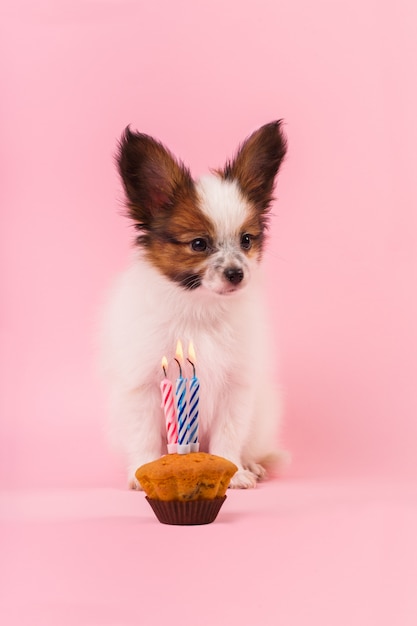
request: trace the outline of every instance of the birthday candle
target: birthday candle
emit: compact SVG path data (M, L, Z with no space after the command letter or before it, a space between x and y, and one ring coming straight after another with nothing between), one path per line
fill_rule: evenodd
M192 342L190 342L188 350L188 360L191 364L193 368L193 375L189 382L189 408L188 419L190 435L189 433L190 448L191 452L198 452L199 450L198 434L199 420L199 397L200 383L195 374L195 368L196 358L194 348Z
M164 410L166 423L167 439L167 447L168 453L173 453L177 452L177 422L174 404L173 389L171 381L167 378L166 373L168 363L165 355L162 360L162 368L164 372L164 379L161 381L160 386L162 398L162 407Z
M176 358L179 368L179 376L176 382L176 388L175 392L176 400L178 423L178 440L177 453L182 454L189 453L190 451L187 413L186 384L187 380L182 375L182 366L183 354L181 342L178 340L176 354Z

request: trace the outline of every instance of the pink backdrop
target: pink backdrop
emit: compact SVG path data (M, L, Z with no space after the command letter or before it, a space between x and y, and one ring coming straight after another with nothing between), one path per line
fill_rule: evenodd
M74 0L4 1L1 8L1 318L0 477L4 488L101 487L125 488L122 468L107 450L101 430L104 408L103 392L94 372L94 329L98 309L113 275L126 264L132 231L120 214L122 194L113 163L116 141L126 123L158 137L190 165L195 176L223 162L246 135L264 122L283 117L289 142L289 154L280 176L267 263L281 379L286 398L284 440L295 459L287 480L317 480L371 477L406 480L416 478L417 404L417 294L416 85L416 9L413 0L374 2L370 0L274 0L148 1Z

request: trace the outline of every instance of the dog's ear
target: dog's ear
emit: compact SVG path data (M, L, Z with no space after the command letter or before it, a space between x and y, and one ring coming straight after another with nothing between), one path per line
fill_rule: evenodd
M287 148L287 142L282 130L282 119L265 125L253 133L239 148L236 156L232 161L228 161L223 169L217 172L226 180L233 180L238 183L242 191L257 208L262 211L267 210L272 200L275 177L285 156Z
M168 211L173 207L178 196L187 191L193 189L194 185L189 170L170 153L162 144L146 134L133 133L128 126L124 132L119 143L119 150L116 158L119 171L126 192L129 215L137 224L139 228L147 228L153 218L163 211Z

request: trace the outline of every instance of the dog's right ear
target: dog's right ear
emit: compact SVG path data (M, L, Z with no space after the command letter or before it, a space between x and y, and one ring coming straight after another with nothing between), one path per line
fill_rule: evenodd
M119 150L116 158L119 172L126 192L129 216L134 220L139 228L148 228L153 217L164 211L169 211L174 205L176 197L180 190L191 190L194 185L189 170L170 153L162 144L146 134L131 132L129 125L125 130L119 142Z

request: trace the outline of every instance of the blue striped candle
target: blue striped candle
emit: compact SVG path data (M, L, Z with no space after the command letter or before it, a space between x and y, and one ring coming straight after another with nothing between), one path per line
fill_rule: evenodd
M188 418L189 424L189 439L191 452L198 452L199 448L198 435L198 430L199 422L198 424L199 410L199 394L200 384L197 377L193 376L190 380L189 387L189 414Z
M196 359L193 345L190 341L188 352L189 357L188 360L191 364L193 368L193 376L189 382L189 411L188 416L189 436L190 448L191 452L198 452L199 450L198 434L199 420L199 397L200 383L195 374L195 361Z
M182 369L181 364L183 357L182 346L180 340L177 344L176 358L179 368L179 376L176 381L176 387L175 392L177 413L178 425L178 441L177 452L180 454L190 453L188 421L187 410L186 387L187 379L182 376Z

